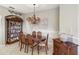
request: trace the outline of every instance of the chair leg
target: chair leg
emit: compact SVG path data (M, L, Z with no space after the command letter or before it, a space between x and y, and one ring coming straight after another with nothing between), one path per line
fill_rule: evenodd
M38 56L39 54L39 44L37 48L38 52Z
M26 51L26 43L25 45L25 53Z
M47 50L49 50L48 45L47 46Z
M21 45L20 50L21 52L22 46L22 42Z
M20 45L20 41L18 45L19 47Z
M32 48L32 56L33 54L33 46Z
M26 47L25 46L25 44L23 44L22 48Z
M27 52L28 54L28 50L29 46L27 44Z
M47 51L48 47L46 45L45 48L46 53L47 55Z

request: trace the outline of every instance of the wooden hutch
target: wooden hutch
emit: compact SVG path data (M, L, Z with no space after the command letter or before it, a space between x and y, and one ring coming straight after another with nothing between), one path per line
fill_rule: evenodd
M13 15L9 15L5 17L5 35L6 33L5 38L6 36L5 42L6 44L10 44L18 41L19 40L18 37L20 31L22 31L22 26L23 22L22 18L18 17L20 16Z

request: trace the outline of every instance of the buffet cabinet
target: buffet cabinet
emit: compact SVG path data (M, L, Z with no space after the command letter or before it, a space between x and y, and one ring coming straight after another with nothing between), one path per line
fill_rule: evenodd
M22 26L23 20L18 16L12 15L8 15L10 16L6 16L5 19L6 19L5 26L6 31L5 32L6 36L5 34L6 38L6 41L5 39L6 44L10 44L18 41L19 40L18 37L20 31L22 31Z
M53 55L77 55L77 51L78 53L77 48L79 46L71 42L64 42L59 39L61 38L57 38L53 39L53 49L54 47L53 51Z

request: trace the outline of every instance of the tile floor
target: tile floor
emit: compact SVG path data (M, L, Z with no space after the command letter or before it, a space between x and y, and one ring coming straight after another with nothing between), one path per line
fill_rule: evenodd
M28 53L23 52L25 51L24 50L23 48L21 52L20 50L20 46L19 48L18 42L10 45L5 45L1 47L0 48L0 55L31 55L31 50L30 48ZM52 53L52 49L53 51L52 46L52 42L50 45L49 43L49 47L48 54L47 55L51 55ZM46 54L44 49L42 49L41 51L40 49L40 54L39 55L46 55ZM34 55L38 55L37 50L35 48L34 51Z

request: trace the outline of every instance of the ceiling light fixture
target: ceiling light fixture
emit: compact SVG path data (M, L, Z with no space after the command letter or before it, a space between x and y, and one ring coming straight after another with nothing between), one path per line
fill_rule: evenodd
M33 4L34 8L34 12L33 16L28 17L27 19L30 23L34 24L38 24L40 22L40 18L39 17L35 15L35 5L37 4Z

